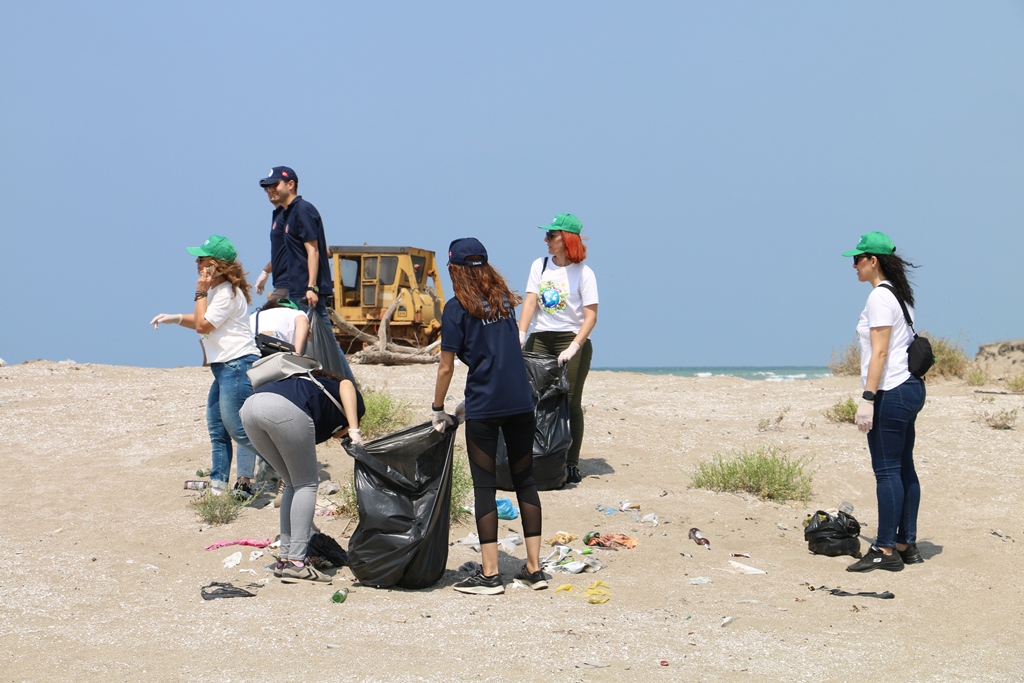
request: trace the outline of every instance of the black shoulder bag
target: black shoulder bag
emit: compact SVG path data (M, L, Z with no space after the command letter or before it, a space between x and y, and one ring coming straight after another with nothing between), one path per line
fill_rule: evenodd
M256 323L255 336L255 342L263 358L273 354L282 352L291 353L295 353L295 347L289 343L267 334L259 332L259 313L263 311L257 311L255 318Z
M913 334L913 340L907 349L908 357L908 369L913 376L923 379L928 370L934 365L935 359L930 342L927 338L917 335L907 308L903 300L893 287L888 284L882 283L878 285L892 291L903 312L906 322Z

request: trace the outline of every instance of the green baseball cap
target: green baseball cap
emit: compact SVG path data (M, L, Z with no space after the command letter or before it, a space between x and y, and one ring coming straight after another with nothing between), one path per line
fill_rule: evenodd
M211 257L226 262L233 262L237 255L236 249L230 241L226 237L215 235L211 235L201 246L195 247L187 247L187 251L192 255L198 257Z
M861 254L886 255L894 254L896 248L892 241L886 234L879 232L870 232L861 236L860 240L855 249L843 252L842 256L847 257L856 256Z
M551 224L543 226L537 226L543 230L557 230L576 234L580 234L582 228L582 224L576 216L570 213L557 214Z

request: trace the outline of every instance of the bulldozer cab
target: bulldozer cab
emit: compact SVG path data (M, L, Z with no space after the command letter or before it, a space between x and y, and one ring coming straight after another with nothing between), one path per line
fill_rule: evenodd
M439 339L444 296L433 251L410 247L330 246L334 282L333 309L343 320L366 334L377 336L386 315L389 341L413 348L425 347ZM335 334L346 353L359 352L367 342L347 329L339 329L336 325Z

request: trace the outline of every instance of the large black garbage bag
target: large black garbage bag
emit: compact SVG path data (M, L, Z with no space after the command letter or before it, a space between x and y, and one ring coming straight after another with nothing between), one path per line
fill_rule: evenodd
M331 328L313 308L307 314L310 324L310 328L303 355L318 360L323 369L349 379L353 379L351 371L344 357Z
M573 443L569 423L569 386L567 365L559 366L555 356L524 352L524 358L534 397L536 425L533 449L533 474L538 490L558 489L565 485L567 452ZM504 490L513 490L510 468L503 438L499 438L497 456L496 474L498 487Z
M861 557L859 536L860 530L860 523L852 516L840 510L835 516L820 510L806 520L804 535L811 553L834 557L844 555L849 555L857 558Z
M443 433L436 432L429 421L420 425L372 441L362 447L345 444L346 451L355 459L355 482L359 519L359 523L348 545L348 562L353 573L361 583L380 588L398 585L407 588L424 588L436 583L444 573L448 557L453 453L457 424Z

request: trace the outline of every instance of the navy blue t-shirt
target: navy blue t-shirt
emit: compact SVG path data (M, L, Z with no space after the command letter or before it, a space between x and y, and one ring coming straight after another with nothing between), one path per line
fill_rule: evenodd
M512 309L504 317L496 316L485 321L471 316L454 296L445 305L442 316L442 350L453 352L469 369L465 391L466 419L488 419L534 411L532 392L518 337L518 326Z
M345 416L324 392L312 382L299 376L294 376L285 379L265 384L254 391L254 393L274 393L286 398L312 418L315 429L315 443L322 443L331 437L339 428L349 426ZM332 396L339 400L339 381L326 377L315 377ZM357 391L357 414L361 419L365 412L365 407L362 395Z
M328 247L320 214L312 204L299 196L287 207L279 207L274 210L271 235L271 262L274 288L288 288L290 299L298 301L304 298L309 281L305 242L317 241L319 253L319 262L317 282L321 297L333 293L333 280Z

